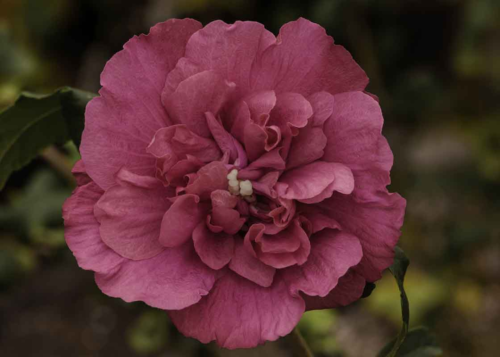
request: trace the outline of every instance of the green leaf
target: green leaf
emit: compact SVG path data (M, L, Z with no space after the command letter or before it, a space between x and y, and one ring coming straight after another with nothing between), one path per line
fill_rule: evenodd
M398 247L395 247L395 257L394 262L389 269L392 274L395 278L399 289L401 298L402 318L403 322L401 331L395 340L385 346L383 350L376 357L393 357L400 356L399 351L404 342L408 332L410 314L409 311L409 303L404 287L404 278L409 264L409 260L402 249Z
M437 357L442 355L442 351L433 335L424 327L419 327L409 331L404 342L401 346L397 355L401 357ZM393 340L383 349L379 355L384 356L394 347L396 340Z
M96 95L68 87L64 87L49 95L40 95L24 92L12 106L0 113L0 189L2 189L11 173L22 168L32 160L45 148L53 144L61 145L72 139L79 146L83 129L85 105Z

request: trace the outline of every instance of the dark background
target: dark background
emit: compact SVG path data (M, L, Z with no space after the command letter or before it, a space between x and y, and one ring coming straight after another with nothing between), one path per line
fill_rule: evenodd
M21 90L49 92L64 84L93 91L99 90L99 75L105 63L132 35L147 32L153 24L174 17L192 17L206 23L216 19L259 21L276 34L282 24L301 16L323 25L334 39L349 50L371 78L369 90L379 96L385 117L384 131L396 156L390 190L399 192L409 201L401 244L412 261L406 283L411 305L412 326L427 325L436 335L446 356L493 357L500 351L500 224L500 2L496 0L449 1L353 0L270 1L264 0L0 0L0 109L12 104ZM133 356L287 356L280 343L269 343L264 347L249 351L228 352L182 337L169 322L166 314L139 303L129 304L103 295L94 284L92 273L80 270L64 242L60 206L72 190L54 165L70 166L79 157L73 145L51 148L26 168L14 174L0 195L0 357ZM397 333L400 323L399 296L395 282L387 275L370 297L344 309L307 313L299 326L317 356L371 357Z

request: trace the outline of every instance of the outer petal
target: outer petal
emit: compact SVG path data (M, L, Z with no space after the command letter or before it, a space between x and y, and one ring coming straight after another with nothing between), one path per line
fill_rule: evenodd
M275 44L269 46L252 70L252 85L254 90L273 89L278 93L289 92L296 92L307 96L315 92L326 91L333 94L351 91L361 91L366 87L368 80L365 73L356 63L344 48L333 44L333 40L322 27L307 20L302 19L285 24L281 29Z
M294 266L284 270L284 276L287 281L292 292L294 293L301 291L308 295L324 297L336 286L340 278L345 275L349 268L358 264L362 257L363 252L359 241L355 236L342 232L327 229L320 232L313 236L311 242L312 243L311 252L306 263L301 266Z
M163 103L171 119L176 123L185 124L190 130L203 137L209 137L210 133L205 116L205 112L218 113L230 92L234 89L234 84L229 83L213 71L205 71L196 74L188 78L179 84L175 92L171 93L164 91L162 98Z
M184 79L196 72L207 70L213 70L227 80L237 84L237 89L244 92L248 91L251 77L251 69L255 62L261 55L264 49L275 42L275 36L264 28L262 24L254 22L242 22L238 21L233 24L226 24L221 21L215 21L210 23L191 37L186 47L185 60L168 76L167 87L174 91L180 80Z
M112 187L104 193L95 206L94 213L100 224L100 234L105 244L125 258L136 260L148 259L160 253L164 248L158 241L160 233L161 222L163 215L171 205L168 199L168 192L159 181L148 177L142 177L122 170L119 174L119 184Z
M209 230L204 222L200 222L193 233L193 238L195 249L202 261L208 266L213 269L218 270L224 267L232 259L234 252L234 240L233 236L225 233L215 233Z
M162 105L160 96L168 73L172 70L177 62L184 54L186 42L201 26L199 22L192 20L170 20L152 27L150 34L146 36L134 37L124 46L124 50L116 54L107 64L101 76L101 83L103 87L100 92L101 96L93 99L87 107L85 128L80 149L88 173L99 186L106 189L114 184L114 175L123 165L135 173L154 176L155 170L155 159L146 154L145 149L158 129L170 124Z
M70 198L67 199L63 207L63 214L65 229L65 240L75 256L80 267L87 270L91 270L104 273L111 271L122 262L123 258L105 245L100 236L99 225L94 215L94 207L97 202L104 192L98 185L93 182L89 182L75 190Z
M383 119L380 107L374 99L360 91L335 95L335 104L332 116L325 122L324 131L328 139L323 160L331 162L345 163L353 172L356 183L356 190L353 195L358 195L359 191L364 191L363 195L369 198L371 194L375 194L379 190L385 191L385 187L390 183L389 173L393 162L393 155L386 141L381 132L383 123Z
M159 241L164 247L175 247L183 244L191 239L193 231L199 223L203 221L203 217L206 215L206 211L199 203L200 200L198 196L190 194L186 194L177 198L172 205L164 215L162 220Z
M150 259L139 261L124 260L120 267L110 274L96 274L96 282L102 291L109 296L121 298L127 302L142 301L153 307L168 310L182 309L198 302L201 298L209 293L215 281L215 272L202 263L192 247L192 242L176 248L168 248L158 255Z
M306 303L307 310L330 309L348 305L360 299L363 293L365 287L366 281L363 277L352 269L350 269L345 275L340 278L336 287L325 297L302 295Z
M181 332L187 336L195 338L205 343L215 340L219 346L230 349L254 347L267 341L273 341L291 332L298 322L304 311L305 307L303 300L299 297L290 295L283 279L276 278L272 286L268 288L261 287L231 272L229 272L218 280L211 293L199 303L184 310L169 312L171 319Z
M327 214L337 220L344 231L354 234L360 241L363 248L363 257L360 263L355 270L365 277L367 281L372 282L381 278L381 272L392 264L394 255L394 248L401 234L400 229L403 223L406 202L400 195L380 192L375 195L358 198L353 195L334 194L331 198L322 202L319 207Z

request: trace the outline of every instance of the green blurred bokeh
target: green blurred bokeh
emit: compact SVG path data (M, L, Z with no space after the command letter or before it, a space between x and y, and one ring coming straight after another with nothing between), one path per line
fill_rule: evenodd
M406 283L411 306L412 326L425 325L437 336L446 356L493 357L500 351L498 328L500 324L500 29L500 2L496 0L437 0L433 1L365 0L278 0L139 0L127 2L116 0L0 0L0 109L11 104L22 90L47 92L65 84L95 92L99 87L99 75L105 63L132 35L145 32L155 23L174 17L193 17L206 24L214 19L259 21L276 34L282 24L301 16L321 24L335 40L349 50L371 78L368 90L379 96L385 117L384 131L396 156L390 190L399 192L409 201L401 244L412 261ZM0 195L0 356L287 356L278 342L254 350L229 352L184 338L170 324L164 313L139 303L129 304L102 295L94 285L92 273L80 270L64 242L60 206L72 190L52 164L57 159L69 167L79 157L74 146L68 145L47 152L23 170L14 174ZM299 326L317 356L371 357L397 333L400 323L399 295L394 281L385 276L369 298L342 309L307 313Z

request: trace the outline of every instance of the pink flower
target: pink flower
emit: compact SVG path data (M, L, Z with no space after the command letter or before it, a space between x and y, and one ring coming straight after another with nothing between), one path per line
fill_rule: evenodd
M403 220L406 200L387 191L393 155L382 133L383 117L376 99L364 91L369 79L343 47L335 45L322 27L303 19L283 25L278 38L256 22L239 22L229 25L217 20L204 27L194 20L172 20L156 25L147 36L134 37L108 62L102 74L100 96L88 104L81 148L82 159L73 170L80 185L64 205L66 239L81 268L95 271L97 284L105 294L167 310L180 331L205 343L214 340L225 348L252 347L290 333L306 310L338 307L359 300L366 282L376 281L391 263Z

